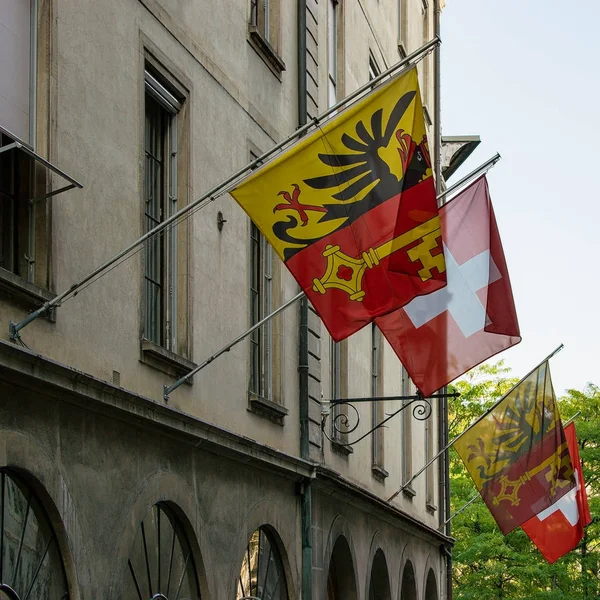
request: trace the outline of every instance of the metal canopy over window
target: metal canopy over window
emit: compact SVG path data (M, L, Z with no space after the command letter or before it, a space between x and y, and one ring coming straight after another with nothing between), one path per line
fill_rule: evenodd
M30 145L23 141L0 125L0 161L8 154L12 152L21 153L29 159L33 165L38 164L49 171L57 175L68 183L61 187L29 199L30 202L36 202L47 199L74 188L82 189L83 185L35 152ZM14 160L12 164L16 165L18 161Z

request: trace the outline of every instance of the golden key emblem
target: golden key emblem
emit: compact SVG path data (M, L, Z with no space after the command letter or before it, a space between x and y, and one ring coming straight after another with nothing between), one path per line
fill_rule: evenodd
M323 253L327 261L325 273L322 277L313 279L313 291L325 294L328 289L336 288L348 293L350 300L361 301L367 293L362 289L362 278L367 268L376 268L384 258L416 241L421 240L417 245L407 251L407 255L412 262L421 261L422 267L417 273L424 282L432 278L432 271L435 267L440 273L445 271L444 253L430 254L438 245L437 238L441 237L440 221L438 216L425 222L376 248L372 248L362 253L361 258L354 258L342 252L340 246L327 245Z
M563 488L570 484L569 478L573 473L573 469L570 461L569 454L560 456L560 461L557 466L556 460L554 454L541 463L515 480L511 480L505 475L500 478L501 489L492 501L495 506L499 505L503 501L508 501L513 506L519 506L520 502L519 492L522 486L532 479L536 475L549 467L549 471L545 475L546 480L551 484L550 495L554 497L557 487ZM558 479L559 471L567 466L566 478Z

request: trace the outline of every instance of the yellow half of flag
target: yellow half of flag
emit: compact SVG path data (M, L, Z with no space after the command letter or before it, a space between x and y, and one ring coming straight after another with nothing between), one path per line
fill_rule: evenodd
M405 175L418 155L423 166L413 185L432 175L416 67L376 89L359 101L334 117L241 183L231 193L272 245L283 261L296 252L350 224L371 209L406 189Z

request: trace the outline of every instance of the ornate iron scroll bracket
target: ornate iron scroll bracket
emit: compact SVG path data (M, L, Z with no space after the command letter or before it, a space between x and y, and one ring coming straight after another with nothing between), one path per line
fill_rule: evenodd
M434 394L426 398L422 394L382 397L370 397L328 400L321 400L321 427L323 434L328 440L349 448L353 446L387 424L393 418L405 410L412 407L412 413L414 418L420 421L428 420L432 412L431 399L454 397L459 397L461 393ZM347 441L347 435L355 432L360 423L360 413L355 403L391 401L400 400L404 403L399 409L391 413L386 413L386 418L359 437L352 441ZM327 432L327 422L337 406L348 406L354 413L338 412L332 416L331 424L334 438L330 437Z

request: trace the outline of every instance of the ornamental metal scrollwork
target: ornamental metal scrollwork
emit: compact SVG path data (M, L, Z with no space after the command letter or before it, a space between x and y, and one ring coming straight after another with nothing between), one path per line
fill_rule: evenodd
M385 426L389 421L406 409L411 408L413 417L417 420L424 421L432 415L432 406L430 401L432 398L459 397L459 392L449 394L435 394L427 398L419 394L407 396L378 397L368 398L357 398L341 400L321 400L321 426L323 434L328 440L349 448L372 434L378 429ZM391 413L386 413L386 418L359 437L351 442L345 439L347 435L355 431L360 423L360 412L354 404L366 402L382 402L388 400L404 400L403 405L397 410ZM333 438L327 432L327 421L332 412L337 413L332 416L331 425ZM337 407L349 407L353 412L352 416L346 412L336 412Z

